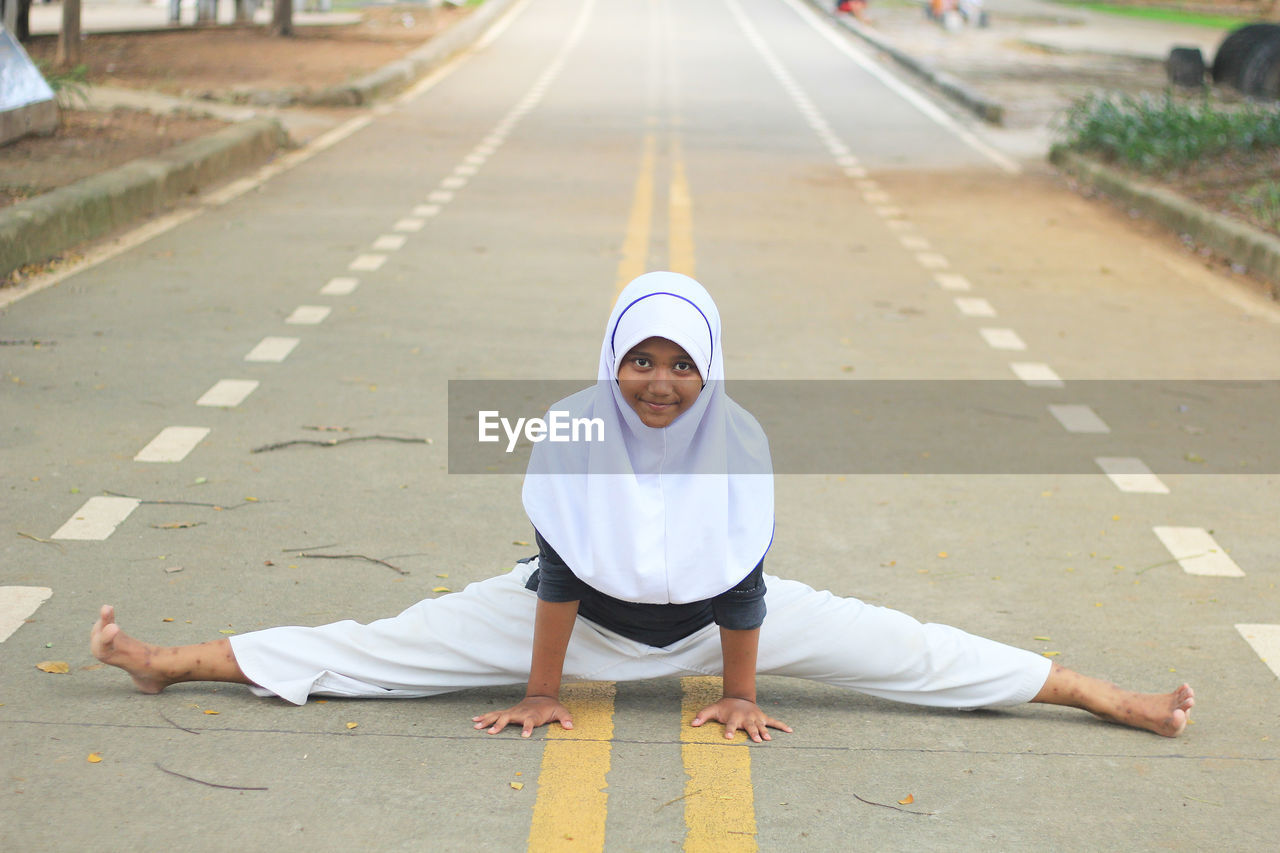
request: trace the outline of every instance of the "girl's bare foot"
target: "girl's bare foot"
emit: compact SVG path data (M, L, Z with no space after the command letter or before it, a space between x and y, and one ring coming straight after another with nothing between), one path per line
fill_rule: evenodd
M105 604L101 609L99 617L91 631L90 647L93 654L98 660L125 670L132 678L140 692L151 694L159 693L173 682L157 676L151 664L155 647L137 640L124 633L114 621L114 607Z
M1168 694L1143 694L1123 689L1113 684L1083 675L1055 664L1044 686L1032 701L1081 708L1107 720L1143 729L1168 737L1175 737L1182 733L1189 720L1189 713L1194 704L1194 691L1187 683Z
M142 693L155 694L176 683L192 681L219 681L247 684L251 683L239 667L229 640L225 638L200 644L180 646L157 646L140 641L124 633L115 622L113 606L102 606L99 618L91 632L91 652L101 661L126 670Z
M1169 694L1147 694L1129 693L1117 703L1115 711L1108 713L1094 712L1101 716L1112 721L1148 730L1166 737L1176 737L1182 733L1189 720L1189 712L1194 704L1194 690L1185 683Z

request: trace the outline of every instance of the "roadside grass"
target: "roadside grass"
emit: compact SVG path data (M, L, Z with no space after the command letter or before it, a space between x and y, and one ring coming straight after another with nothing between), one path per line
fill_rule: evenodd
M1129 5L1100 2L1076 2L1076 0L1055 0L1060 5L1119 16L1213 28L1231 29L1252 22L1254 18L1221 15L1173 8Z
M59 106L64 109L71 109L88 103L88 67L82 64L69 69L55 69L51 63L43 61L36 61L35 65L52 90Z
M1225 107L1215 106L1206 98L1197 101L1179 100L1170 94L1133 96L1102 92L1092 94L1074 104L1066 114L1061 127L1065 147L1149 174L1184 169L1216 156L1280 149L1280 107L1250 103Z
M1280 183L1268 181L1233 195L1231 200L1238 206L1251 212L1256 219L1273 230L1280 229Z

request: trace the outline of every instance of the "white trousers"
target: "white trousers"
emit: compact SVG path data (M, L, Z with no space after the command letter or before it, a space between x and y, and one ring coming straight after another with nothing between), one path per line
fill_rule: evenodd
M310 695L405 698L430 696L470 688L527 683L537 594L523 587L536 562L518 565L510 573L469 585L461 592L419 602L397 616L363 625L349 620L318 627L281 627L230 637L237 662L258 695L275 695L300 706ZM1041 655L988 640L945 625L920 623L904 613L816 590L796 581L767 576L767 614L760 634L758 673L805 678L883 698L937 707L972 708L1020 704L1034 698L1046 681L1052 663ZM722 661L718 626L710 625L666 648L655 648L623 637L579 617L574 628L564 666L565 680L622 681L671 676L721 675Z

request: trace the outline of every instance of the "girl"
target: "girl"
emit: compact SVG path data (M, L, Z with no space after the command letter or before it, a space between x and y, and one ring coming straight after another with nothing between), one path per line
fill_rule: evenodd
M1037 702L1078 707L1110 720L1174 737L1182 732L1195 697L1187 684L1168 694L1140 694L1067 670L1036 654L762 573L774 530L772 476L767 440L756 420L725 394L720 318L711 297L695 280L673 273L649 273L624 288L605 329L597 384L554 405L553 410L604 421L604 442L535 443L523 490L523 504L534 526L540 554L499 576L367 625L346 621L315 628L281 627L191 646L158 648L124 634L105 605L90 637L95 657L129 672L140 691L156 694L172 683L200 680L237 682L301 705L309 695L356 697L420 697L475 687L526 682L525 698L510 708L473 717L474 727L495 734L516 725L525 737L552 720L571 729L571 715L558 699L563 674L582 680L630 680L672 675L723 675L723 697L694 715L692 726L718 720L728 739L741 729L755 742L770 740L769 729L792 730L756 705L756 673L808 678L885 698L924 705L970 708Z

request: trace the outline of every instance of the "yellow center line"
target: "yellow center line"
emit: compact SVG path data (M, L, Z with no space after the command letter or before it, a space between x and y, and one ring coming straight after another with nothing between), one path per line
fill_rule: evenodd
M645 137L640 171L635 184L634 195L618 267L615 293L619 293L630 281L646 272L647 258L651 236L651 225L654 203L654 176L656 156L656 143L654 134L648 133Z
M669 195L669 238L669 269L696 278L696 270L692 220L692 201L686 174L681 138L673 134L670 142L671 164L671 173Z
M561 701L572 714L574 728L568 731L553 724L548 730L538 782L538 790L527 849L533 853L570 850L598 851L604 848L607 801L606 777L610 766L616 686L612 681L564 685L561 691Z
M682 679L683 693L681 727L682 756L687 777L684 798L687 833L683 849L688 853L745 853L757 850L757 827L754 812L754 797L750 768L750 749L745 745L746 735L740 732L733 741L725 740L723 727L713 721L695 729L689 722L697 712L721 698L722 682L718 677L690 677Z

